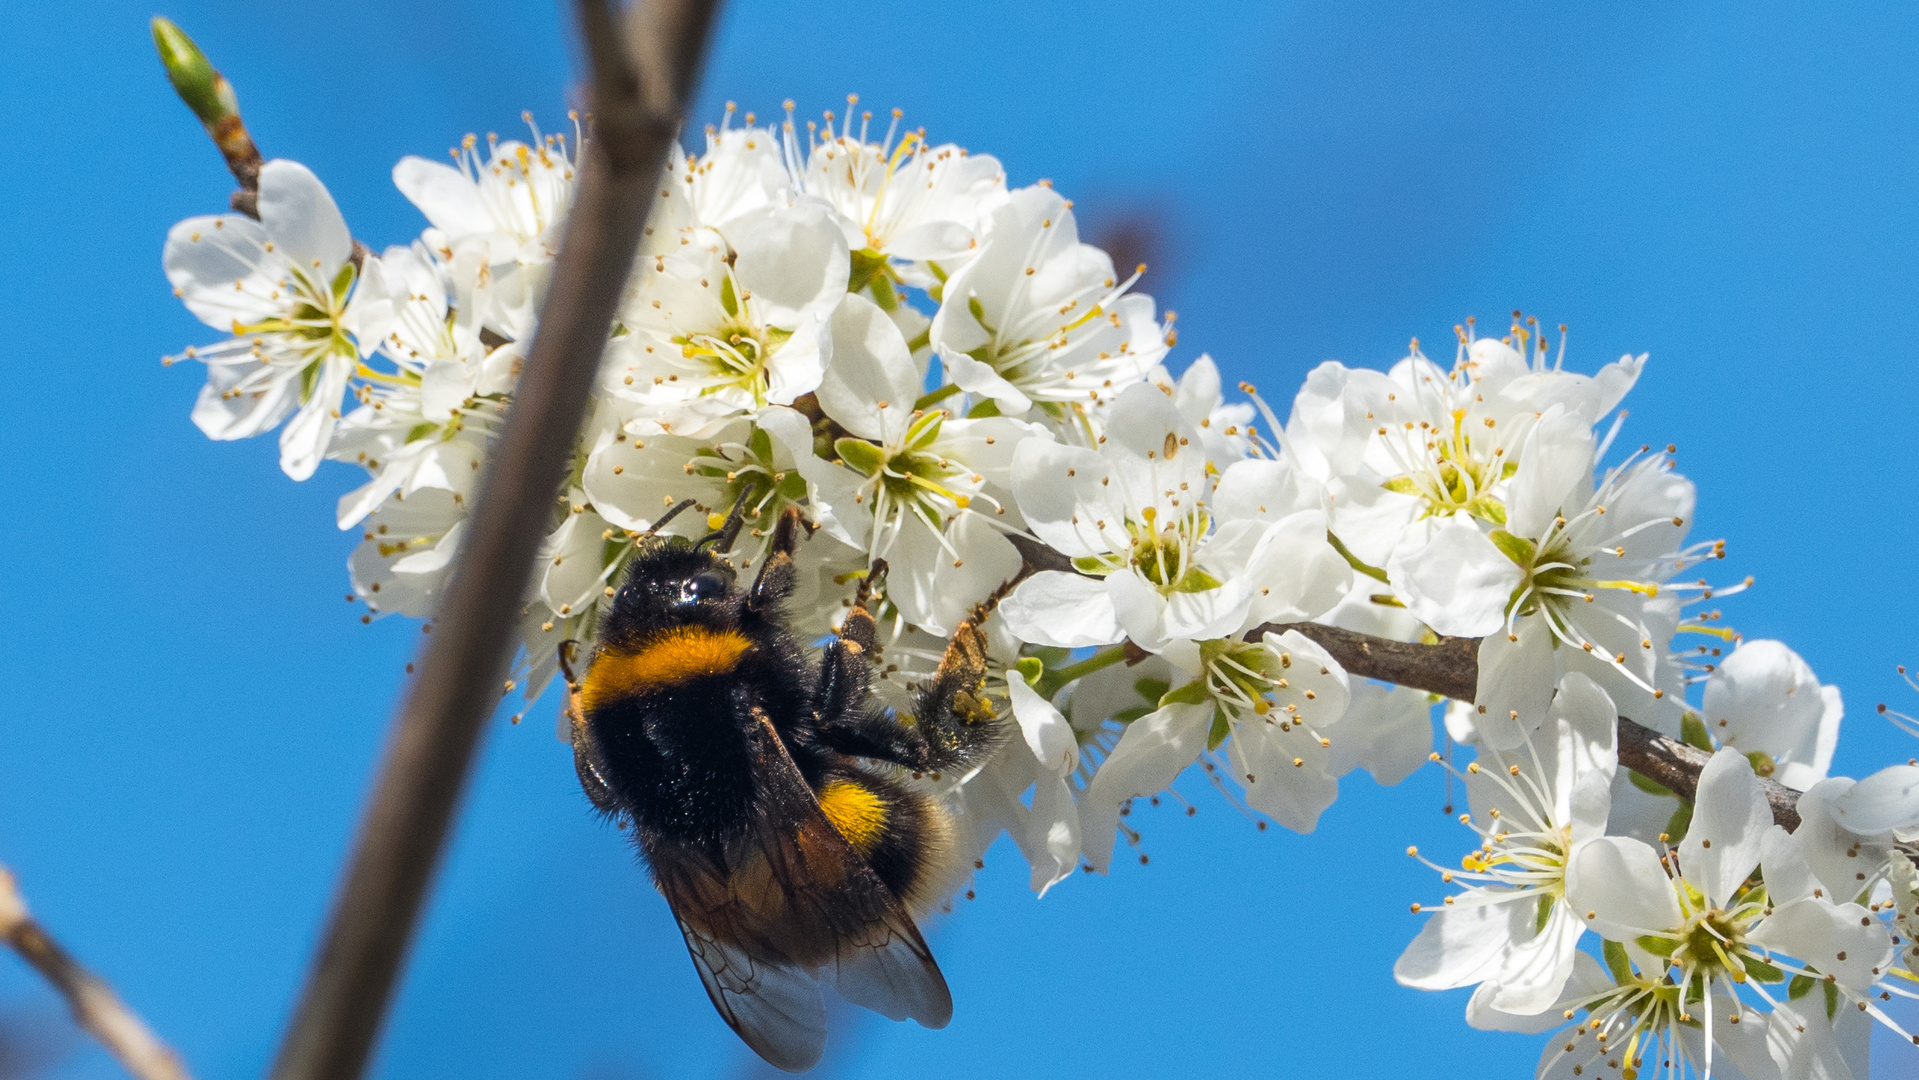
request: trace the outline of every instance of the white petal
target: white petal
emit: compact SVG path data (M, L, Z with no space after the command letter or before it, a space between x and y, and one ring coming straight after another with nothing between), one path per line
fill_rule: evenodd
M1769 900L1776 905L1811 896L1818 886L1818 882L1804 856L1798 843L1781 827L1775 824L1763 835L1761 845L1761 866Z
M271 298L279 274L285 269L283 260L266 252L267 236L258 223L236 215L195 217L181 221L169 231L163 255L163 265L170 284L177 290L185 307L204 322L224 332L231 332L236 322L253 323L283 311L283 303Z
M1548 716L1559 732L1557 765L1551 788L1557 796L1556 813L1560 823L1574 820L1571 796L1579 779L1590 774L1600 779L1602 791L1608 791L1617 766L1616 733L1617 711L1608 693L1583 673L1571 672L1562 677ZM1585 823L1602 829L1611 800L1607 796L1603 807L1587 804L1586 813L1597 813L1596 819L1587 819Z
M1130 723L1112 753L1100 764L1081 801L1087 856L1096 869L1103 869L1110 854L1112 835L1103 825L1108 819L1117 826L1117 808L1128 799L1156 794L1172 782L1203 751L1213 712L1211 703L1195 705L1171 704ZM1086 817L1089 810L1097 810L1098 829Z
M1798 799L1797 808L1802 822L1793 835L1794 841L1829 898L1837 900L1857 900L1870 883L1875 869L1883 864L1892 850L1892 835L1888 832L1861 835L1846 828L1835 811L1835 806L1857 783L1848 778L1830 778L1816 784Z
M207 380L198 395L190 417L208 438L223 441L252 437L272 429L298 406L298 372L285 368L273 368L258 361L248 359L234 364L209 364Z
M1311 833L1322 813L1337 799L1338 782L1326 771L1330 755L1305 725L1289 725L1290 730L1281 730L1278 721L1269 716L1244 715L1234 727L1227 756L1237 774L1234 778L1244 784L1247 805L1297 833Z
M1032 689L1021 676L1008 679L1009 696L1016 721L1028 748L1047 771L1063 775L1074 767L1078 758L1077 741L1069 724L1055 706Z
M1031 530L1051 547L1072 558L1124 550L1129 541L1124 525L1126 510L1119 491L1112 485L1112 471L1106 459L1096 451L1040 439L1025 439L1014 450L1010 479L1020 510Z
M1035 781L1032 805L1026 817L1025 844L1021 845L1031 864L1030 886L1041 898L1054 885L1072 873L1078 862L1081 844L1081 822L1072 787L1063 776L1042 770Z
M1835 687L1831 704L1810 667L1792 650L1779 641L1755 640L1742 643L1716 667L1708 678L1701 706L1702 718L1720 743L1747 752L1765 752L1783 766L1799 765L1807 775L1795 775L1801 789L1824 777L1843 712ZM1820 760L1823 743L1825 761Z
M268 238L303 274L320 279L314 283L323 288L329 286L336 271L352 255L352 237L333 199L315 175L302 164L278 158L263 165L259 178L258 205L260 220Z
M454 360L433 360L422 375L421 394L421 410L430 421L443 422L456 413L476 389L476 373L469 365Z
M991 366L942 345L937 350L947 379L968 393L993 400L1003 416L1022 416L1031 408L1031 401L1024 393L1004 378Z
M1298 511L1320 509L1322 500L1317 485L1298 471L1290 461L1252 458L1236 462L1227 467L1219 480L1212 503L1213 509L1222 519L1276 521Z
M1498 981L1483 982L1467 1005L1466 1018L1469 1025L1477 1029L1539 1034L1565 1024L1564 1011L1568 1008L1575 1008L1613 987L1611 978L1593 957L1586 953L1575 951L1572 957L1572 969L1558 1000L1545 1009L1533 1014L1514 1014L1494 1008L1492 1004L1501 991Z
M1329 737L1332 743L1329 770L1338 777L1357 767L1364 768L1380 785L1391 786L1399 783L1427 762L1434 740L1431 705L1425 692L1402 687L1386 687L1366 679L1351 687L1351 703L1336 733Z
M1445 907L1434 914L1394 964L1394 978L1402 985L1429 990L1450 989L1478 982L1493 977L1520 921L1530 916L1527 903L1480 903L1466 907Z
M814 200L803 200L790 208L770 209L741 218L730 226L728 236L736 253L734 276L769 322L791 329L803 322L816 321L836 303L848 284L849 256L845 239L829 207Z
M1780 1000L1768 1029L1776 1058L1785 1061L1785 1074L1793 1080L1854 1080L1855 1073L1850 1068L1835 1035L1834 1026L1825 1014L1824 994L1813 992L1796 1001ZM1851 1010L1843 1010L1838 1020L1843 1028Z
M1886 926L1859 904L1834 904L1826 900L1807 897L1779 905L1750 931L1751 940L1764 947L1799 958L1853 990L1862 991L1871 986L1893 959L1895 948Z
M1295 630L1288 630L1280 634L1265 632L1261 641L1270 652L1278 656L1287 673L1288 687L1274 691L1274 699L1279 705L1292 705L1292 715L1308 727L1323 730L1339 722L1345 715L1351 698L1349 677L1339 663L1319 644Z
M890 432L903 432L908 425L918 393L919 375L901 332L879 307L861 296L847 296L832 317L833 361L824 374L817 396L822 410L855 436L882 443Z
M1912 828L1919 824L1919 765L1893 765L1861 780L1833 802L1832 808L1837 821L1853 833L1867 836Z
M1294 513L1267 526L1242 575L1251 584L1249 609L1242 630L1267 622L1301 621L1318 617L1338 603L1353 581L1352 569L1327 540L1327 520L1322 510L1314 508Z
M1115 400L1107 422L1105 451L1110 454L1121 476L1114 482L1127 484L1132 503L1157 506L1162 516L1169 518L1180 511L1171 504L1181 491L1203 492L1206 488L1206 464L1202 447L1195 444L1196 433L1169 398L1155 386L1142 382L1125 389Z
M1725 907L1760 861L1762 839L1773 823L1772 811L1749 761L1735 750L1719 749L1700 774L1693 818L1678 851L1685 878L1705 893L1714 906Z
M1064 572L1044 571L1026 580L999 606L999 613L1016 636L1029 643L1068 648L1113 644L1125 637L1104 581Z
M321 361L321 371L308 400L282 432L280 443L282 469L292 479L303 481L311 476L324 456L338 421L341 399L355 364L355 359L332 356Z
M1590 927L1612 941L1628 941L1651 933L1678 929L1684 921L1671 883L1653 847L1629 837L1606 836L1586 844L1571 861L1568 874L1568 900L1575 910L1587 915Z
M1527 435L1517 471L1512 479L1506 501L1509 531L1519 537L1535 539L1543 535L1557 514L1582 487L1590 488L1593 465L1594 442L1590 420L1556 406L1548 408Z
M1162 651L1170 640L1164 628L1168 601L1132 567L1125 567L1109 575L1105 580L1106 590L1119 625L1124 629L1124 635L1140 647L1152 652Z
M589 508L581 513L569 514L564 522L543 541L539 563L539 595L556 614L572 615L583 611L602 596L613 566L604 560L605 543L601 536L610 524Z
M1491 634L1502 625L1507 602L1522 579L1521 570L1466 517L1456 516L1433 528L1425 544L1403 545L1394 551L1387 568L1394 593L1416 615L1437 633L1446 636L1479 637Z
M1502 627L1485 636L1478 651L1479 671L1476 699L1471 718L1482 740L1493 748L1508 749L1522 745L1526 736L1544 721L1551 706L1555 685L1555 663L1551 632L1539 615L1518 619L1510 636Z
M1521 1015L1535 1014L1547 1009L1557 1001L1573 969L1578 942L1585 931L1585 922L1574 915L1563 901L1554 899L1545 926L1536 933L1516 942L1504 959L1496 976L1499 989L1488 1004L1502 1012Z
M416 156L405 156L393 168L392 175L396 187L452 242L472 235L495 231L494 220L482 201L478 186L464 174L453 167Z

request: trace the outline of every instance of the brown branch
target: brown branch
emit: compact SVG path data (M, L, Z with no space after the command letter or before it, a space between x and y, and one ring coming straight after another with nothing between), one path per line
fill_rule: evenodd
M399 712L376 787L316 962L273 1071L276 1080L352 1080L363 1073L487 719L497 703L538 544L581 421L622 287L630 271L656 183L704 54L718 0L648 0L623 15L606 0L578 0L593 76L594 133L581 148L580 181L539 323L499 444L491 455L465 545L419 663L419 674Z
M1265 624L1247 635L1250 640L1269 632L1297 631L1325 648L1348 672L1461 700L1473 700L1477 682L1477 639L1441 638L1436 645L1401 642L1316 623Z
M66 999L77 1024L100 1042L134 1076L144 1080L191 1080L177 1054L154 1035L147 1025L124 1004L109 985L83 967L32 918L10 872L0 866L0 938L36 970Z
M1477 696L1479 639L1443 638L1434 644L1406 643L1314 623L1266 624L1246 635L1251 639L1268 632L1298 631L1323 646L1349 673L1470 702ZM1695 796L1698 777L1712 754L1670 738L1622 716L1618 718L1618 751L1620 764L1690 800ZM1801 823L1795 806L1801 793L1766 777L1759 780L1776 822L1791 832Z

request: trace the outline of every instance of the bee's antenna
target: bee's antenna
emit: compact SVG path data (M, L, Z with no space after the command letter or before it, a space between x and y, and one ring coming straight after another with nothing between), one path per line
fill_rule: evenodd
M681 501L664 512L642 535L648 537L655 535L676 516L689 507L695 505L695 499L688 498Z
M744 513L751 489L743 489L724 522L718 530L708 534L695 544L695 550L717 543L724 550L730 550L744 522Z
M557 650L558 665L564 676L569 687L575 686L577 682L572 667L572 658L579 641L572 639L568 639L559 643Z

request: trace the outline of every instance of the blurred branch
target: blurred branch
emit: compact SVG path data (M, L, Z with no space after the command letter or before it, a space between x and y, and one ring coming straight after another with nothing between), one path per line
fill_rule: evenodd
M1314 623L1291 623L1263 625L1246 635L1253 640L1267 632L1294 630L1322 645L1349 673L1420 690L1471 703L1477 694L1479 639L1442 638L1435 644L1401 642ZM1698 776L1712 755L1621 716L1618 720L1619 763L1690 801L1695 797ZM1801 793L1768 778L1759 778L1776 822L1791 832L1801 823L1796 804Z
M581 149L580 181L539 323L497 450L491 454L464 548L419 662L419 674L399 712L374 792L319 954L272 1073L276 1080L354 1080L364 1070L488 717L496 704L538 545L580 423L618 301L634 259L654 188L702 60L718 0L646 0L623 13L607 0L577 0L591 73L592 133Z
M191 1080L177 1054L154 1035L147 1025L120 1000L110 986L80 965L30 914L10 872L0 866L0 938L33 967L67 1000L77 1024L92 1035L123 1064L129 1073L143 1080Z

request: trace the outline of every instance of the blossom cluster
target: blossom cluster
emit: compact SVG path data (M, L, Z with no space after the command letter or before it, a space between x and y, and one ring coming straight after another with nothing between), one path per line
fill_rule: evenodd
M560 642L589 638L641 536L679 502L696 504L664 529L697 537L741 507L746 523L728 557L751 569L781 511L798 506L819 530L802 548L792 620L804 637L827 635L876 560L885 559L876 687L899 708L973 605L1018 579L993 616L990 695L1021 733L971 775L922 778L951 805L969 856L1010 833L1042 893L1078 868L1108 869L1135 799L1158 797L1195 764L1225 796L1294 831L1311 832L1354 768L1392 785L1460 743L1473 848L1441 878L1454 886L1397 965L1406 985L1474 988L1466 1019L1478 1027L1552 1031L1540 1076L1632 1076L1651 1071L1842 1077L1857 1063L1862 1015L1898 1027L1880 1003L1911 994L1915 877L1899 846L1919 830L1919 767L1854 782L1828 776L1842 712L1840 697L1780 642L1738 640L1703 603L1730 593L1688 573L1724 547L1688 541L1696 494L1667 451L1612 452L1644 355L1575 374L1530 319L1495 337L1461 325L1449 365L1413 347L1386 371L1324 363L1308 375L1283 422L1249 386L1229 402L1216 364L1203 355L1171 374L1172 320L1107 253L1080 239L1072 202L1046 184L1011 187L998 160L892 126L874 139L868 113L796 126L790 104L783 121L710 127L701 151L672 153L608 341L591 405L523 607L513 691L536 700L554 676ZM324 186L304 165L275 159L260 169L257 220L232 214L183 220L167 237L165 272L190 312L230 337L183 353L208 371L192 420L214 440L279 433L283 471L303 481L327 458L362 468L368 479L338 501L337 525L359 537L348 570L367 615L428 618L460 549L470 504L524 360L575 187L578 139L532 131L526 140L468 137L446 164L406 157L392 177L429 223L414 241L374 253L357 244ZM1478 693L1435 719L1431 696L1347 673L1313 629L1336 627L1406 642L1478 638ZM1690 801L1618 767L1619 715L1715 753ZM1796 833L1774 826L1760 776L1804 792Z

